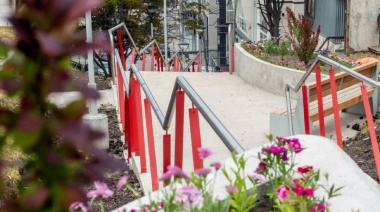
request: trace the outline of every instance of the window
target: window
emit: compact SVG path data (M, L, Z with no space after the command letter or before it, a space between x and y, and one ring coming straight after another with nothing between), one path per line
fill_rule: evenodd
M247 32L246 28L246 24L245 20L241 15L239 19L240 24L240 28L245 32Z
M306 0L305 11L305 16L309 18L314 19L315 17L315 0Z

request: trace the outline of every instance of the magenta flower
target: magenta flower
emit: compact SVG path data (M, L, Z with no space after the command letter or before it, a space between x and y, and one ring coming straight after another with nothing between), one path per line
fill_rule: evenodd
M168 168L167 172L162 175L162 176L157 180L162 181L170 179L171 176L178 177L188 180L191 178L180 168L176 166L168 166Z
M266 181L265 177L262 175L257 173L253 173L247 176L250 177L252 179L257 181L261 183L265 183Z
M281 185L278 189L277 187L276 194L277 196L280 201L282 201L286 198L288 197L288 192L290 189L289 187L285 185Z
M303 167L298 167L297 172L301 173L302 174L306 173L312 170L313 170L313 166L301 166Z
M233 193L237 193L238 191L237 187L231 185L227 185L226 188L228 193L232 194Z
M194 208L201 204L203 201L202 195L200 191L194 186L184 186L179 189L176 192L175 200L178 202L181 202L186 209L189 209Z
M301 145L298 139L297 138L293 138L291 139L287 139L285 140L288 145L290 149L294 150L294 151L296 154L301 152L304 149L301 146Z
M117 184L117 189L119 190L127 183L128 177L126 176L124 176L120 178Z
M211 150L207 148L200 147L197 149L200 159L204 159L210 156L211 154L212 156L212 152Z
M274 146L269 146L266 150L274 154L283 153L285 153L287 151L286 148L278 146L272 145Z
M256 167L255 173L261 173L267 169L267 167L265 163L266 158L265 160L265 158L261 160L257 168Z
M195 173L200 176L207 176L210 172L211 174L211 169L209 168L202 168L197 170L196 169Z
M95 181L94 183L95 189L87 193L87 197L90 198L95 198L99 196L100 196L104 198L108 198L112 196L113 195L113 191L108 188L107 184L103 182Z
M222 164L219 162L215 162L210 165L214 167L215 167L216 170L219 170L221 168Z
M85 203L79 202L75 202L71 204L69 208L69 209L71 212L80 210L82 212L86 212L88 211L84 204Z

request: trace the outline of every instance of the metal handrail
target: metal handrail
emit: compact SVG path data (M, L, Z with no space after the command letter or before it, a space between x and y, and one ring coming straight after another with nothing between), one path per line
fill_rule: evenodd
M319 61L321 61L331 65L336 69L339 69L349 74L354 77L359 79L364 82L374 87L379 88L380 86L380 82L378 82L361 74L334 61L328 58L321 55L318 55L316 59L297 84L298 85L294 86L290 84L286 84L285 89L286 102L287 106L288 120L290 134L293 135L294 133L293 123L292 118L291 111L290 90L291 88L294 92L298 92L301 87L305 82Z
M191 86L183 76L178 76L174 85L173 89L169 103L166 115L164 116L145 81L138 70L134 64L131 65L131 71L135 76L144 92L146 97L150 103L153 110L163 130L167 130L169 128L174 111L175 98L176 92L180 87L187 95L198 109L203 116L219 137L230 151L234 151L237 153L242 153L244 149L237 141L211 110L197 93ZM120 62L120 56L117 56L119 64ZM124 69L121 65L121 72L124 72ZM122 80L126 83L124 79L125 73ZM128 84L123 87L127 88ZM116 56L118 53L116 50Z

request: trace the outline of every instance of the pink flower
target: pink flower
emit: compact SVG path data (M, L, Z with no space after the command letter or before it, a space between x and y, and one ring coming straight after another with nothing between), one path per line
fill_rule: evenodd
M196 150L198 150L199 157L202 159L204 159L210 156L211 154L212 156L212 152L211 150L207 148L200 147Z
M265 157L263 160L262 158L262 162L261 160L258 166L255 171L257 173L261 173L267 169L267 167L265 163L265 159L266 161Z
M232 194L233 193L237 193L238 191L237 187L230 185L228 185L226 186L227 192Z
M122 176L124 177L121 177L117 184L117 189L119 190L127 183L128 177L126 176Z
M71 204L69 208L70 211L75 211L80 210L82 212L86 212L88 211L84 204L85 203L79 202L75 202Z
M256 180L261 183L265 183L266 181L265 177L262 175L257 173L253 173L249 175L248 175L251 179Z
M277 196L280 201L283 201L286 197L287 199L288 193L288 192L290 189L289 187L285 185L281 185L278 189L277 187L276 194Z
M180 168L176 166L168 166L168 168L167 172L162 175L163 176L158 179L159 181L163 181L169 179L170 179L171 176L178 177L188 180L191 178Z
M95 189L87 193L87 197L90 198L94 198L100 196L104 198L108 198L112 196L113 195L113 191L108 188L107 184L103 182L95 181L94 183Z
M214 167L215 167L216 170L219 170L220 169L222 165L221 162L215 162L210 165Z
M266 150L274 154L283 153L287 152L286 151L286 148L278 146L272 145L274 146L269 146Z
M298 183L296 181L295 185L296 184L295 188L293 189L296 194L300 196L304 196L313 197L314 195L314 188L308 187L310 188L306 188L302 186Z
M313 170L313 166L301 166L303 167L298 167L297 172L301 173L302 174L306 173L312 170Z
M303 194L309 197L314 197L314 188L310 188L312 187L308 188L305 188Z
M210 172L211 174L211 169L209 168L202 168L197 170L194 172L198 175L203 176L207 176Z
M183 186L183 187L177 190L176 193L175 199L178 203L179 202L183 203L185 208L188 209L194 208L201 204L203 200L201 192L194 186Z
M291 139L285 139L285 140L287 143L290 149L293 149L296 154L301 152L303 150L299 141L297 138L293 138Z

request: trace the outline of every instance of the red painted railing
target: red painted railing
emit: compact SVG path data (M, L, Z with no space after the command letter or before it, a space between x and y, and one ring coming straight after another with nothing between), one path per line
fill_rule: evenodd
M380 177L380 152L378 144L374 125L372 115L372 109L370 106L368 94L365 85L361 85L360 90L361 88L362 97L369 131L372 144L372 147L376 165L379 179ZM343 149L344 148L342 138L342 129L340 119L337 90L336 85L335 72L330 65L329 74L329 78L333 109L334 120L336 137L338 146ZM318 59L314 63L311 68L315 68L316 77L317 93L317 101L319 117L319 121L320 135L325 137L324 109L323 111L323 94L321 82L321 78L320 67L317 65ZM380 82L376 81L338 64L328 59L318 56L323 62L331 64L345 71L352 76L361 80L379 89L380 87ZM302 84L302 86L296 86L299 88L291 88L296 91L301 87L302 87L303 114L305 130L305 134L310 134L310 126L308 98L308 92L306 86ZM310 68L305 74L305 75L300 82L304 82L310 73ZM372 77L377 79L377 75ZM291 85L286 85L288 89ZM290 109L292 109L288 107L288 114ZM290 106L288 100L287 102ZM288 99L288 92L287 97Z

